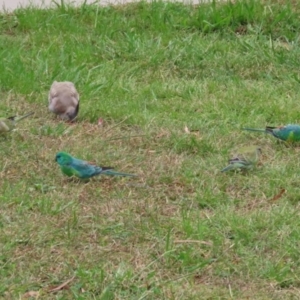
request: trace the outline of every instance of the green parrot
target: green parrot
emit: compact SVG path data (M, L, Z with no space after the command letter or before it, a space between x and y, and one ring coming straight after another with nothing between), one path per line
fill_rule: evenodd
M257 146L251 146L247 147L244 147L237 151L233 158L229 159L229 165L221 170L221 172L225 172L231 170L247 170L251 169L255 166L258 161L262 151L260 150L262 149Z
M71 155L65 152L58 152L56 155L55 160L59 165L63 173L69 177L74 176L78 177L82 179L87 179L101 174L105 175L118 176L133 177L137 177L136 175L125 173L117 172L111 167L97 166L93 164L71 156Z
M287 142L296 142L300 141L300 125L293 124L289 124L285 126L272 127L268 126L264 129L246 128L242 128L242 130L261 132L265 133L270 134L276 138Z
M0 118L0 135L3 134L5 134L11 131L15 128L16 123L29 116L33 114L35 112L31 112L19 117L14 116L7 118Z

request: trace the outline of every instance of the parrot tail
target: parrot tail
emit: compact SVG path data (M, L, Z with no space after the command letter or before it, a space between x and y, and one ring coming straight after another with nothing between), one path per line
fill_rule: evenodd
M33 112L29 112L31 113L28 113L20 117L14 117L15 121L17 122L35 113Z
M103 176L104 175L115 176L133 177L137 177L137 175L125 173L115 171L112 169L106 169L102 171Z
M242 128L242 130L251 131L258 132L262 132L267 133L266 129L262 129L248 128Z
M235 169L234 165L232 164L231 164L227 166L220 171L222 172L226 172L230 170Z

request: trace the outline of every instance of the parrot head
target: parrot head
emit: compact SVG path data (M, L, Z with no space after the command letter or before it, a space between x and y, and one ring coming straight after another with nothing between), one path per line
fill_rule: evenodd
M60 165L66 165L70 164L72 160L72 156L65 152L59 152L56 154L55 161Z

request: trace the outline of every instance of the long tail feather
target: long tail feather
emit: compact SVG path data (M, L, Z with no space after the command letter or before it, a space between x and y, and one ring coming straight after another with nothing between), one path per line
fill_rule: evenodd
M221 172L225 172L231 170L235 168L235 167L231 164L227 166L221 170Z
M228 166L221 170L221 172L225 172L231 170L239 170L237 169L243 170L247 170L253 168L253 164L245 161L242 161L230 160L231 163Z
M28 113L20 117L16 117L15 120L17 122L35 113L33 112L29 112L31 113Z
M262 132L267 133L266 129L262 129L248 128L242 128L242 130L251 131L258 132Z
M125 173L115 171L111 169L107 169L109 170L104 170L102 173L102 174L112 176L117 176L132 177L137 177L137 175Z

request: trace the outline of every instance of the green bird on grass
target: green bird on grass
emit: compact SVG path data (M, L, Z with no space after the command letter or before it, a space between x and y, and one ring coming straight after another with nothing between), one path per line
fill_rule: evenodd
M285 126L272 127L268 126L264 129L246 128L241 128L244 130L257 132L261 132L269 134L280 140L287 142L296 142L300 141L300 125L293 124L289 124Z
M254 167L258 161L261 154L261 148L260 148L256 146L252 146L248 147L245 147L240 149L233 157L233 158L229 159L229 165L222 169L221 172L225 172L231 170L249 170L253 168L255 168Z
M136 177L136 175L114 171L112 167L103 167L94 165L86 161L81 160L76 158L65 152L58 152L56 155L55 160L60 166L62 173L70 177L75 176L82 179L87 179L99 175L121 176L130 177Z
M15 128L16 124L16 123L33 114L35 112L31 112L19 117L14 116L7 118L0 118L0 135L3 134L5 134L11 131Z

